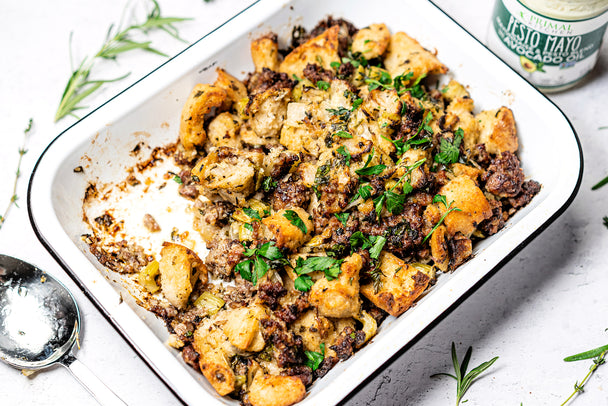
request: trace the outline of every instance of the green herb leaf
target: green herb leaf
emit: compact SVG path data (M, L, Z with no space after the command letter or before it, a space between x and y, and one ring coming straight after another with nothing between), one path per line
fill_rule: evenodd
M608 176L607 176L596 184L590 189L595 190L596 190L602 187L607 184L608 184Z
M303 233L303 234L307 234L308 231L306 225L296 212L292 210L286 210L286 211L283 215L284 217L290 221L290 223L300 229Z
M600 347L590 350L564 358L564 361L569 362L570 362L589 359L599 356L603 353L608 351L608 345L605 345Z
M337 219L345 226L346 226L349 217L349 213L344 212L342 213L336 213L334 214Z
M334 61L330 63L330 67L331 67L335 70L337 71L340 67L341 65L341 63L337 61Z
M330 87L330 83L326 81L320 80L318 81L317 81L316 85L320 90L324 90L324 91L329 89Z
M283 254L281 250L275 246L275 241L271 241L261 245L257 250L257 255L261 256L270 260L276 260L284 258Z
M265 177L262 183L262 187L265 192L269 192L271 189L275 189L277 187L278 183L278 182L273 179L272 177L268 176L266 177Z
M255 286L259 280L266 274L269 269L269 266L266 261L263 260L260 256L256 256L255 260L254 261L254 271L252 275L252 279L251 281Z
M352 106L351 111L353 111L355 110L362 104L363 100L362 98L357 98L359 99L354 100Z
M345 164L350 167L351 154L349 152L344 146L340 146L336 151L337 152L343 156L344 156L345 160Z
M300 275L295 279L294 284L295 289L302 291L302 292L306 292L310 290L314 283L309 275Z
M433 203L442 203L446 208L447 210L448 206L448 205L446 196L438 194L436 195L435 195L433 199Z
M331 108L326 109L329 113L333 115L338 117L341 121L347 121L350 117L351 112L350 110L343 107L339 107L335 109Z
M235 271L239 273L243 279L250 281L252 281L252 277L251 266L253 261L251 259L247 260L246 260L239 263L235 266Z
M246 224L243 224L243 227L248 230L248 231L253 232L254 230L252 225L248 223L244 223Z
M369 176L381 174L386 168L386 165L382 164L378 164L370 167L360 169L355 171L358 175L363 176Z
M373 259L378 259L383 248L386 242L387 241L385 237L381 236L376 236L376 237L373 242L373 246L369 249L370 257Z
M244 209L243 207L243 212L249 217L254 220L262 221L260 220L262 220L260 215L258 211L254 209L245 207Z
M434 161L446 165L457 162L459 157L459 147L461 143L463 138L463 133L461 129L461 132L456 131L454 135L453 143L444 138L441 139L440 146L440 153L435 156Z
M350 240L351 249L353 249L359 247L364 250L369 248L372 247L372 243L361 231L357 231L351 235Z
M177 183L181 185L183 184L183 182L180 176L178 175L174 175L173 180Z
M402 212L406 201L406 195L412 191L413 189L410 184L406 182L409 187L408 193L405 193L405 189L403 194L399 194L389 191L383 192L386 197L386 207L390 214L398 214Z
M321 342L320 347L321 352L309 351L304 351L307 358L306 365L312 369L313 371L317 370L324 359L325 349L325 344Z
M344 138L350 139L354 137L349 133L343 130L341 130L335 133L334 134L334 135L339 137Z

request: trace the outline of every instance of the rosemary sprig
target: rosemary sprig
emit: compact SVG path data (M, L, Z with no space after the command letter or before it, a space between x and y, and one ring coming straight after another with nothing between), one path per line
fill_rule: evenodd
M0 215L0 229L1 229L13 205L18 207L17 202L18 198L17 193L17 188L18 180L21 174L20 169L23 157L27 152L25 148L27 137L31 130L33 125L33 120L34 119L30 118L27 126L24 132L24 138L22 146L18 151L19 155L18 163L17 168L15 175L11 197L3 215Z
M114 24L110 25L105 40L100 49L92 58L85 57L75 70L73 66L71 51L71 41L72 37L70 34L70 60L72 64L72 73L67 83L61 98L55 117L55 123L67 115L79 118L74 112L88 107L81 105L81 102L105 84L121 80L127 77L130 73L111 79L88 80L91 72L95 65L95 61L99 59L110 59L115 60L118 55L137 49L167 57L167 55L152 47L150 41L139 42L132 39L129 34L134 31L139 31L145 34L156 29L164 31L175 38L185 42L178 34L178 29L172 24L191 19L176 17L162 17L159 5L156 0L152 0L153 8L148 14L144 23L131 25L124 29L114 28Z
M570 396L559 406L564 406L576 395L584 391L584 386L595 371L599 366L605 363L605 358L608 353L608 345L600 347L574 355L564 358L564 361L570 362L594 358L593 362L587 374L579 385L578 380L574 386L574 390Z
M457 393L456 406L460 404L462 398L474 380L492 365L499 357L495 357L488 361L484 362L467 373L468 364L472 354L472 347L469 347L460 365L456 353L455 343L452 342L451 352L455 375L444 373L440 373L430 376L434 377L443 375L451 377L457 381Z

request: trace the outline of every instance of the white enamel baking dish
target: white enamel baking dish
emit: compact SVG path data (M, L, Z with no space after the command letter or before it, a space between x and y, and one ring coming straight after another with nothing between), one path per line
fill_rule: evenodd
M310 29L328 14L350 20L360 28L375 22L385 22L393 32L401 30L416 38L428 49L437 49L439 58L450 68L449 76L467 84L479 110L508 105L515 113L521 146L519 153L526 175L542 183L542 190L529 205L514 216L502 231L474 246L474 258L450 275L441 275L433 289L411 309L397 319L390 317L382 325L374 340L346 362L341 362L325 377L314 384L302 405L337 403L399 350L410 345L500 268L565 210L577 192L582 172L582 153L574 130L560 110L429 1L421 0L384 0L381 7L368 1L338 0L263 0L256 3L103 105L57 137L40 157L29 184L28 206L31 222L40 241L146 362L183 402L190 404L237 404L234 400L217 396L205 379L185 364L177 352L164 344L167 334L162 322L137 306L88 251L88 247L81 240L81 234L88 231L82 221L82 199L88 182L118 182L126 177L125 169L136 162L129 152L141 139L152 145L163 145L176 140L181 108L193 85L215 81L215 65L241 77L253 68L248 50L251 37L271 29L284 41L290 39L291 25L300 24ZM88 163L84 175L73 172L85 159Z

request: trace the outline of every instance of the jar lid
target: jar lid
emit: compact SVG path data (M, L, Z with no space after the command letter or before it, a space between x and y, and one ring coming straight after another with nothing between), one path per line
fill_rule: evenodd
M546 17L564 20L579 20L591 18L601 15L608 10L608 0L520 0L521 3L536 12Z

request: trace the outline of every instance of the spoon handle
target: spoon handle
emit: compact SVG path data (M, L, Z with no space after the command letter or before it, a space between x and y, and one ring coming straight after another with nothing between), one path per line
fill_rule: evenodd
M123 401L110 389L94 374L82 363L73 356L68 354L61 359L60 363L68 369L72 374L93 396L100 405L105 406L126 406L127 404Z

